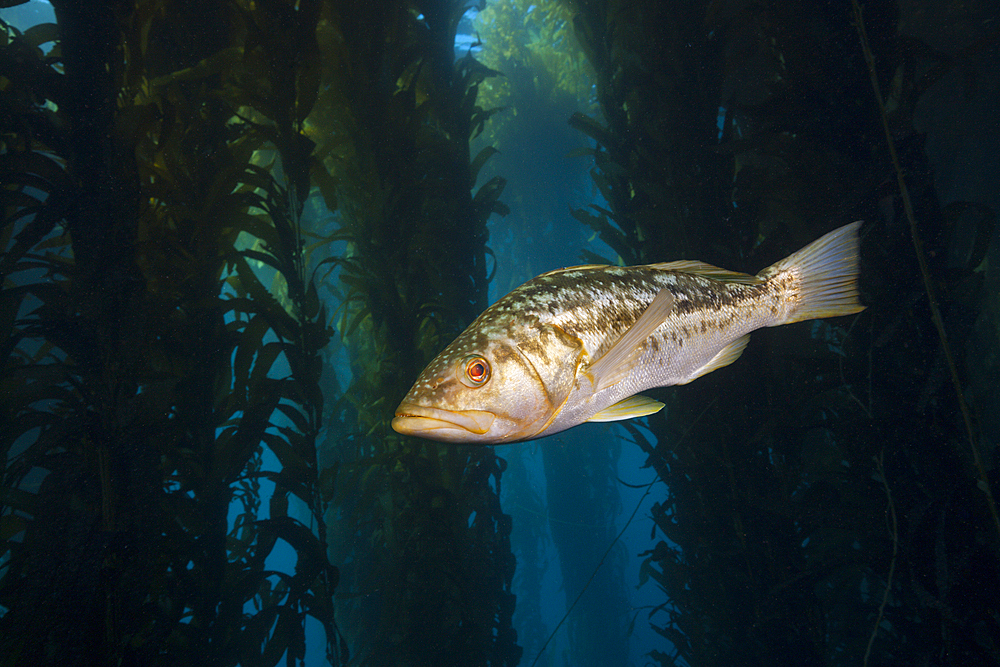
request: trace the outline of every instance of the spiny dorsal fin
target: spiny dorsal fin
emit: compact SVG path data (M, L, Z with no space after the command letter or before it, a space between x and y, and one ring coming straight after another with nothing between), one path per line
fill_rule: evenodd
M727 270L703 262L690 260L681 260L672 262L652 264L647 267L658 270L682 272L698 275L724 282L744 284L759 284L763 282L760 278L747 274Z
M643 313L633 324L612 346L607 352L591 365L587 372L590 376L593 383L595 393L613 385L625 378L631 370L635 355L644 341L665 321L674 304L673 294L667 289L661 289Z
M623 420L650 415L656 413L664 407L663 403L644 396L632 395L600 411L588 419L589 422L606 422Z
M548 271L537 276L538 278L555 275L562 273L576 271L583 271L609 268L609 265L599 265L591 264L589 265L580 265L561 268Z

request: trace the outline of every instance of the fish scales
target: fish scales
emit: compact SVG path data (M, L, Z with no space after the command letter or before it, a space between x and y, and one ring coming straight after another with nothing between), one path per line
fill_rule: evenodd
M498 319L507 313L518 315L509 319L505 335L522 346L538 345L535 337L540 325L554 325L581 340L590 360L598 359L638 319L661 289L668 289L675 297L674 311L645 342L636 371L639 385L646 376L651 381L672 379L678 381L687 376L682 371L699 368L718 351L717 338L730 340L779 320L783 313L779 284L739 285L675 271L651 269L647 267L602 267L541 276L521 286L498 303ZM674 366L674 378L662 373L670 364L672 352L686 345L705 348L702 354L690 358L684 367Z
M610 421L648 415L663 405L635 394L651 387L684 384L735 361L755 329L808 319L850 314L862 310L857 291L859 222L834 231L755 276L734 273L698 262L685 261L635 267L585 266L553 271L529 280L486 310L426 368L398 408L392 425L398 432L445 441L494 443L515 442L555 433L585 421Z

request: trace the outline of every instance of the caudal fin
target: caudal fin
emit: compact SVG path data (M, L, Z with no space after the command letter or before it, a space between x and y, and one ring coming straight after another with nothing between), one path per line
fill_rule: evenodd
M858 230L862 222L858 221L839 228L827 234L795 253L759 273L761 279L777 279L780 274L790 274L798 278L789 287L788 299L794 304L783 324L813 319L853 314L865 309L859 300L858 286L859 262L859 245Z

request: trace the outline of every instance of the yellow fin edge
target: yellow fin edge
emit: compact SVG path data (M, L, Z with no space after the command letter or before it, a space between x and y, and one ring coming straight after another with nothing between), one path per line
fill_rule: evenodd
M589 422L602 422L619 421L654 414L663 408L665 404L641 395L632 395L600 411L588 419Z

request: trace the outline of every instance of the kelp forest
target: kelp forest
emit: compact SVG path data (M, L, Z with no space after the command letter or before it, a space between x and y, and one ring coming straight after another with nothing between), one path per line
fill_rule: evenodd
M217 0L0 0L0 465L0 665L482 666L1000 666L1000 252L996 230L1000 175L1000 11L995 2L742 0ZM389 426L396 407L425 366L494 300L536 274L572 264L644 264L687 259L754 274L834 228L857 220L861 226L861 314L758 331L739 361L686 385L646 392L667 407L644 419L580 426L538 441L493 447L442 443L400 435Z

